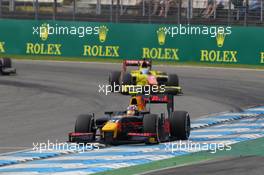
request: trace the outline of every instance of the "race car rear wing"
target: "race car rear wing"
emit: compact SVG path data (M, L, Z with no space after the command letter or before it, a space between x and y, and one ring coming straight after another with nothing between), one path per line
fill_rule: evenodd
M167 109L169 116L174 110L174 96L172 95L156 94L158 95L149 95L151 96L144 95L140 95L144 101L146 105L148 102L149 104L153 103L157 104L160 103L167 104Z
M124 60L123 63L123 71L126 71L126 68L130 66L137 66L137 67L143 64L143 63L147 64L145 65L151 69L152 67L152 61L150 60Z

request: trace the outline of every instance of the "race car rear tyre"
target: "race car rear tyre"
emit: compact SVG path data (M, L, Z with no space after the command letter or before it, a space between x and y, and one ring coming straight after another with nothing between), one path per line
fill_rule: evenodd
M169 119L170 125L171 136L177 139L178 140L187 140L189 138L191 126L190 125L190 117L188 112L184 111L174 111Z
M128 85L132 85L132 78L130 74L129 73L125 73L122 77L121 83L122 85L121 89L121 93L125 95L129 95L129 90L130 88L127 89L123 86Z
M168 76L168 80L167 85L170 86L179 86L179 79L177 75L178 74L171 74L169 75Z
M10 58L2 58L2 64L3 68L11 68L12 66L12 62Z
M122 85L131 85L132 83L132 78L130 74L129 73L125 73L122 77Z
M143 127L144 133L148 133L157 134L156 139L156 143L159 143L160 142L159 137L159 119L158 115L154 114L148 114L144 116L143 121ZM149 141L149 140L148 140L144 143L149 144L154 144L150 142Z
M111 85L111 92L118 91L118 86L120 85L119 80L120 82L120 78L121 72L117 71L113 71L115 72L111 72L109 76L109 85Z
M75 126L75 132L80 133L88 133L93 132L94 120L92 115L88 115L84 114L83 115L79 115L76 121Z

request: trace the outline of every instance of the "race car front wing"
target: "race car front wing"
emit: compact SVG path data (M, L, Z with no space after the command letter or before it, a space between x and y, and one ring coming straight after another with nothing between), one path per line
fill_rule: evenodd
M127 133L127 136L129 136L129 139L123 140L125 139L115 139L116 143L122 144L129 143L157 143L157 134L155 133ZM69 142L82 143L99 142L99 143L108 144L106 143L108 142L103 139L96 140L95 138L95 134L93 133L82 133L72 132L70 133L69 134Z

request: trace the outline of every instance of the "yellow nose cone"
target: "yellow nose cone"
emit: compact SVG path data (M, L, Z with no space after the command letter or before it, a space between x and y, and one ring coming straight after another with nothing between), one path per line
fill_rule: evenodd
M107 122L102 129L102 132L113 132L114 139L115 137L116 139L117 133L118 126L117 123L109 122Z
M117 129L117 124L116 123L108 122L107 122L102 129L102 131L113 131Z

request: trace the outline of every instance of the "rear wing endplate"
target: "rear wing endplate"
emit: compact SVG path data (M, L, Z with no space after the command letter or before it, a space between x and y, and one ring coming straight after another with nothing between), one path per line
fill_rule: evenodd
M151 70L152 66L152 61L150 60L124 60L123 63L123 70L126 71L126 68L130 66L137 66L137 67L141 65L145 62L145 63L148 68L149 66Z

